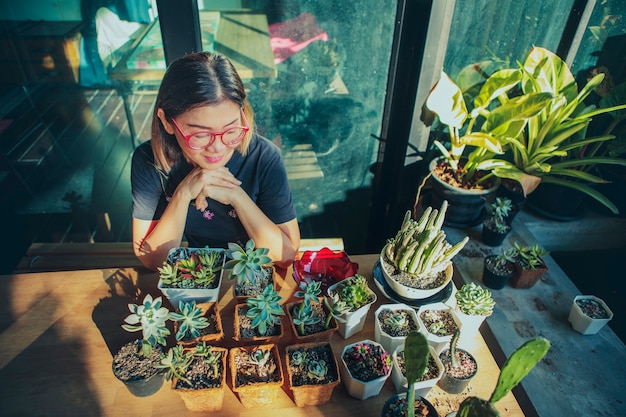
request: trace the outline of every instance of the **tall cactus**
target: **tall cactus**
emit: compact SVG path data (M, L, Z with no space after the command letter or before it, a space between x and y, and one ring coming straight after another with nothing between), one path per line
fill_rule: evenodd
M501 415L495 407L495 403L501 399L513 389L534 367L545 355L550 347L550 343L546 338L539 337L529 340L513 352L503 366L498 379L497 384L488 401L475 397L468 397L461 403L457 415L459 417L498 417Z
M411 331L405 340L404 356L405 356L406 375L408 383L407 392L407 408L406 417L414 417L415 391L415 383L421 379L427 368L429 356L430 355L428 342L425 336L417 331Z
M443 270L451 260L464 246L469 240L468 236L453 246L446 241L446 235L442 228L448 206L448 202L444 200L440 209L426 208L419 220L412 220L411 211L407 211L400 229L394 238L390 239L385 248L385 254L387 258L399 270L413 276L420 277L435 271Z

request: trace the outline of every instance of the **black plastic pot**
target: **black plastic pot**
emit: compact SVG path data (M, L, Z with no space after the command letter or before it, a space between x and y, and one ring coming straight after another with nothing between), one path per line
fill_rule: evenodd
M160 372L146 379L127 381L122 381L131 394L137 397L145 397L150 396L154 394L159 391L162 386L164 382L164 373Z
M536 213L548 219L562 221L570 221L582 218L587 214L587 208L584 202L586 195L574 189L548 183L541 183L534 192L529 195L526 206Z
M492 229L483 222L482 232L481 237L482 242L489 246L496 247L501 245L510 231L510 227L507 232L502 233Z
M405 401L406 397L406 393L399 393L401 394L396 394L389 398L385 403L383 407L381 417L402 417L406 416L406 405ZM423 402L426 406L428 410L428 417L439 417L439 414L431 403L423 397L416 395L415 398L416 404L418 400Z
M507 274L503 275L497 274L487 267L488 260L494 260L498 255L490 255L484 258L483 276L482 279L484 285L492 289L502 289L511 279L515 273L515 268L512 268L511 272Z

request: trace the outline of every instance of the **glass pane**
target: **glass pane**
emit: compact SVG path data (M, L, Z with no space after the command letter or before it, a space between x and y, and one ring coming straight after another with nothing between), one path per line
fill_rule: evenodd
M456 0L455 11L451 28L444 67L444 71L454 79L463 68L484 61L491 61L498 66L516 67L516 61L523 61L526 55L533 45L540 46L555 52L557 48L574 0L537 1L533 0L502 0L497 2L486 0ZM496 67L486 67L486 71L490 74Z
M198 4L203 36L203 46L223 54L232 60L246 83L260 133L281 147L286 165L303 237L343 237L349 253L359 253L365 245L368 222L371 178L370 166L375 160L379 143L371 136L380 134L396 8L396 1L322 2L310 0L273 2L267 1L231 1L228 7L221 1L200 0ZM214 44L205 41L214 30ZM215 22L209 27L203 22Z

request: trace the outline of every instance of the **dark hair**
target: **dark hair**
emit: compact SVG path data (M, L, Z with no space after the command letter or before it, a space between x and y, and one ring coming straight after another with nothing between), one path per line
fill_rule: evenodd
M178 159L183 155L174 135L170 135L165 129L157 115L158 108L162 109L168 119L174 118L188 111L198 107L216 105L226 101L234 102L243 109L250 128L241 144L236 149L244 155L254 132L254 119L252 110L248 102L243 84L235 68L227 58L220 55L204 52L187 54L177 59L170 64L162 80L158 93L152 119L152 147L156 162L158 167L168 172Z

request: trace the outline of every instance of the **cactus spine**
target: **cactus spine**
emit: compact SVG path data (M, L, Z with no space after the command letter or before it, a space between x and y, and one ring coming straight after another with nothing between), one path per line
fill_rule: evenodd
M500 415L494 405L498 401L511 391L534 367L545 355L550 347L550 343L546 338L539 337L529 340L513 352L503 366L496 386L488 401L475 397L468 397L461 403L457 415L459 417L499 417Z
M448 204L445 200L439 210L427 207L418 221L411 219L411 212L407 210L400 229L394 238L388 241L384 251L387 259L399 270L407 273L413 276L418 277L431 274L431 271L441 271L448 265L451 260L464 246L469 240L468 236L453 246L446 241L446 235L442 228Z

